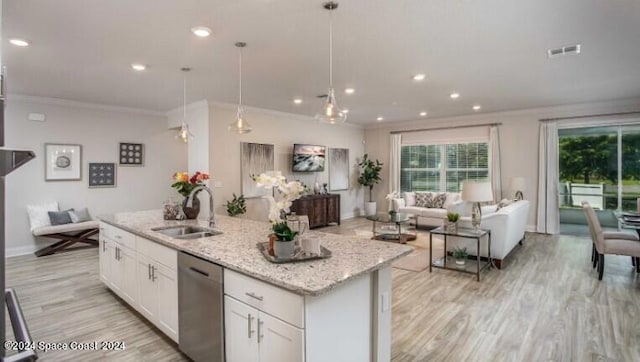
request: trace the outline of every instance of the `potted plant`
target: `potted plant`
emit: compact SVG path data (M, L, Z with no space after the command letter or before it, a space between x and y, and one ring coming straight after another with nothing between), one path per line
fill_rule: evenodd
M286 216L289 211L293 201L299 198L304 191L304 186L298 181L291 181L287 182L280 172L273 171L252 177L258 187L262 187L268 189L277 190L277 199L273 196L264 196L269 202L269 219L272 225L272 232L269 236L269 253L278 258L291 258L295 250L295 238L299 232L291 230L287 223Z
M454 247L452 254L455 259L455 263L460 266L464 266L467 258L468 256L467 248L465 247L456 247L455 249Z
M447 219L445 223L445 227L448 232L456 232L457 230L457 223L460 217L460 214L451 212L447 212Z
M227 212L229 216L233 216L240 215L246 213L246 205L244 196L242 194L238 197L234 192L233 195L233 199L230 201L226 201L226 206Z
M372 194L372 190L375 184L379 183L381 180L381 172L383 163L378 160L374 161L368 158L368 154L364 154L363 159L357 164L360 168L360 174L358 178L358 183L361 185L369 188L369 202L365 204L365 212L367 216L376 214L377 205L375 201L373 201Z

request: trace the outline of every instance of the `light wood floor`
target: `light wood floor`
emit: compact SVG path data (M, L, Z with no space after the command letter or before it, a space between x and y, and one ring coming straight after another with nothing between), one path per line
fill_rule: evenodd
M476 282L473 276L442 270L418 273L394 269L392 355L393 361L584 361L589 360L640 361L640 277L631 270L629 258L607 256L604 281L600 282L590 264L591 242L583 237L529 234L523 246L517 249L503 270L491 270L483 274L481 282ZM88 249L38 258L26 256L7 259L6 283L16 289L34 340L50 342L122 340L126 342L126 350L109 352L54 352L40 353L42 361L81 360L147 361L177 361L186 360L174 344L102 285L98 276L98 249ZM368 230L370 222L363 219L345 221L341 226L325 228L327 232L350 234Z

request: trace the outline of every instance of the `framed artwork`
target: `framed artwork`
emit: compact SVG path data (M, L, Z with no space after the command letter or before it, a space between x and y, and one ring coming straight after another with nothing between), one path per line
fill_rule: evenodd
M82 163L82 146L78 144L61 144L45 143L45 181L76 181L81 180L82 175L82 171L81 167Z
M122 166L144 166L144 144L140 143L134 143L121 142L119 145L119 164Z
M349 190L349 149L337 148L329 148L329 186L331 191L344 190Z
M89 188L116 187L116 163L89 163Z
M271 194L271 191L264 188L258 188L255 183L251 178L251 175L258 175L267 171L274 170L274 145L270 144L247 143L243 142L241 145L241 178L242 194L247 198L253 198L265 196Z

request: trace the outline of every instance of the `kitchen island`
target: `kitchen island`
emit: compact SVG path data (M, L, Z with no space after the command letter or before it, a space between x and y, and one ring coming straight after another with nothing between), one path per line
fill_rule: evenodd
M160 209L101 216L100 251L101 278L105 284L175 341L179 343L177 312L177 253L181 251L224 267L226 360L287 361L390 361L391 325L391 262L413 251L411 247L361 238L310 231L306 235L321 236L323 246L332 251L332 258L291 264L273 264L263 258L255 243L265 241L271 226L267 223L218 215L215 230L223 233L214 236L188 240L177 239L152 229L177 225L196 225L207 227L205 220L163 221ZM251 327L252 315L258 317L256 328ZM258 334L252 339L252 328Z

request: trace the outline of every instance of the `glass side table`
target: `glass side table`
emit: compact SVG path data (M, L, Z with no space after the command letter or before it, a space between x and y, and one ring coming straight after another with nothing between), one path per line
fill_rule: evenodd
M430 262L429 271L431 274L433 268L439 268L472 274L476 274L477 281L480 281L480 272L486 268L491 268L493 264L491 257L491 230L464 228L459 227L454 231L449 231L443 226L430 231L429 243L430 257ZM462 238L475 239L477 247L476 252L476 263L465 263L465 265L457 265L453 256L447 255L447 236L453 236ZM444 235L444 257L433 261L433 235ZM487 251L488 256L486 261L481 260L480 253L480 240L486 235L488 236Z
M399 213L391 214L382 212L371 216L365 217L369 220L373 221L373 225L372 229L373 235L373 239L384 241L393 241L401 243L416 240L417 236L417 229L418 225L417 216L412 214ZM410 224L413 220L413 225Z

